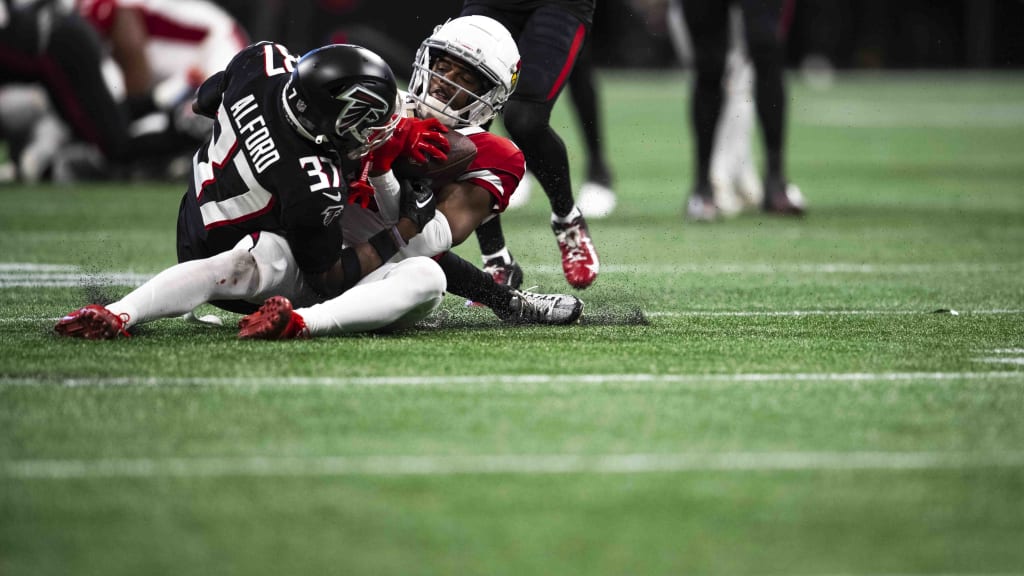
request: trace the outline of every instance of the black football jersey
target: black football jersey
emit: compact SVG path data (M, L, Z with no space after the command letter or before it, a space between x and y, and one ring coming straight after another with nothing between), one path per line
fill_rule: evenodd
M339 256L341 248L341 217L347 198L346 178L335 156L302 136L292 127L282 105L282 93L297 60L282 45L261 41L240 51L223 72L207 80L222 96L216 110L216 121L210 142L199 149L193 160L194 191L205 230L214 245L233 244L246 235L259 231L276 232L287 238L297 263L302 270L314 273L326 270ZM200 102L209 106L211 85L200 87Z

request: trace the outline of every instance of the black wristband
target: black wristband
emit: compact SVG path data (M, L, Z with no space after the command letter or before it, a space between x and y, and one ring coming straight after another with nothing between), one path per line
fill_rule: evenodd
M341 258L342 269L344 274L344 281L341 288L341 293L351 288L362 279L362 268L356 250L351 247L342 251Z
M388 261L398 252L399 248L396 243L391 227L381 231L369 238L368 242L374 249L385 264Z

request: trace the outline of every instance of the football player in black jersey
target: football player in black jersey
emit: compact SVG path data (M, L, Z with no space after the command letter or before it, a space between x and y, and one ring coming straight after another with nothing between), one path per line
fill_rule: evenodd
M503 111L504 125L511 138L523 151L527 165L547 194L552 209L551 224L561 253L563 272L569 284L578 289L586 288L595 280L599 271L599 260L584 218L574 202L567 153L564 143L550 125L551 112L571 72L591 26L595 0L465 0L460 16L477 15L489 16L503 24L517 41L522 59L522 66L517 88ZM495 217L476 230L481 250L490 268L505 278L515 278L514 262L505 245L499 218Z
M194 155L192 181L180 204L177 237L179 264L168 268L120 300L106 306L90 305L64 316L55 327L57 334L94 339L116 338L138 323L184 314L207 302L235 312L252 312L270 296L282 295L303 306L338 296L380 268L434 216L433 192L420 182L400 185L390 171L376 177L375 187L401 188L400 219L358 245L342 247L342 215L347 201L349 180L355 179L362 158L372 150L387 151L392 157L375 156L373 161L388 164L399 154L422 161L428 155L444 158L447 151L446 128L435 120L417 120L400 116L396 82L388 65L375 53L354 45L328 45L296 59L281 45L262 41L241 51L224 70L208 78L197 91L194 111L216 119L211 140ZM435 262L422 256L406 260L374 275L375 299L366 302L348 328L355 330L369 330L406 325L427 315L443 299L445 276Z

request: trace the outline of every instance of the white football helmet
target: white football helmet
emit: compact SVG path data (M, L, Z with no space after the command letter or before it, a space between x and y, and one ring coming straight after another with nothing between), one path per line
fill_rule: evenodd
M490 120L501 109L516 86L520 69L520 56L515 40L501 23L487 16L473 15L453 19L436 28L431 36L424 40L417 52L409 89L409 97L415 103L418 116L433 116L449 127L478 126ZM477 71L486 84L483 94L472 94L431 70L432 65L442 53L455 57ZM448 84L469 96L469 104L458 110L429 94L430 84L432 78Z

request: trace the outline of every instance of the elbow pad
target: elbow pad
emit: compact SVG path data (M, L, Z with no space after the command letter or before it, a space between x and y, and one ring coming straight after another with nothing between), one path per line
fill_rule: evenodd
M401 249L398 258L402 259L417 256L433 257L452 249L452 233L447 219L442 212L436 211L433 219L428 222L420 233L409 240L407 246Z

